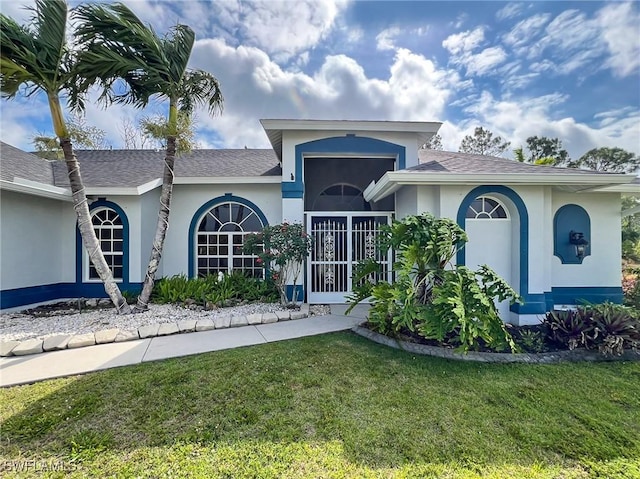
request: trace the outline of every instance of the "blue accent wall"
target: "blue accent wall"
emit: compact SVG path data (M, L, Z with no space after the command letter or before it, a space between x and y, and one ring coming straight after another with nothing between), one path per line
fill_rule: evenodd
M528 285L529 281L528 261L529 257L529 223L528 212L525 203L515 191L508 187L500 185L484 185L475 188L468 193L460 204L457 215L457 222L460 227L466 230L466 213L470 205L477 197L493 193L502 195L510 199L518 210L520 228L519 235L520 240L519 285L519 293L523 298L526 304L520 305L516 304L511 306L511 311L520 314L537 314L545 312L547 302L544 294L530 294ZM457 261L458 265L464 265L466 250L463 248L457 252Z
M102 283L58 283L7 290L3 290L0 294L0 309L11 308L60 299L71 298L108 298ZM127 288L121 288L136 294L142 289L142 283L128 283Z
M97 208L108 208L113 210L118 214L122 221L123 227L123 277L121 282L118 282L121 290L130 290L130 285L129 281L130 275L129 253L130 245L130 238L129 223L127 215L121 207L115 203L100 198L89 205L90 213ZM92 292L96 286L104 292L104 288L101 282L83 282L83 263L84 259L82 239L79 230L76 226L76 284L86 286ZM90 297L101 297L99 295Z
M304 302L305 298L304 293L305 295L304 286L302 285L296 285L295 291L296 289L297 293L297 301L300 302ZM288 299L292 301L294 288L293 285L286 285L286 294Z
M406 150L404 146L381 140L368 137L360 137L350 134L345 136L320 139L296 145L295 150L295 178L293 182L282 182L282 198L303 198L304 193L303 170L303 160L305 156L311 156L315 154L356 155L373 155L377 156L384 155L396 158L396 171L406 168Z
M195 277L196 273L195 264L195 242L198 225L201 220L203 215L217 205L221 203L232 201L249 207L258 215L264 226L268 226L268 222L266 217L257 205L250 201L241 197L234 196L231 192L208 201L199 208L193 216L190 225L188 235L188 277Z
M573 204L567 204L558 209L554 216L553 230L554 232L554 255L558 257L563 264L582 264L583 258L576 257L575 246L569 243L570 231L583 232L585 240L591 242L590 218L585 209L580 206ZM586 246L585 257L590 255L590 246Z

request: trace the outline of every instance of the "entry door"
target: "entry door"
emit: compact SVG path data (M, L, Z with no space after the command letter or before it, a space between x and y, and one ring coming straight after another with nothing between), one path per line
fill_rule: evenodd
M390 280L389 255L382 256L376 249L376 239L380 225L389 223L391 214L357 212L356 213L316 213L307 215L307 230L313 239L313 247L307 266L307 280L308 302L313 303L346 303L345 295L352 291L352 275L355 264L366 258L374 258L383 265L382 280Z
M470 241L465 245L466 257L466 265L472 269L477 269L481 265L486 264L490 267L501 277L513 286L512 263L512 230L511 221L507 208L496 199L489 197L478 197L468 209L465 229ZM507 300L497 304L499 315L505 322L510 320L510 306Z

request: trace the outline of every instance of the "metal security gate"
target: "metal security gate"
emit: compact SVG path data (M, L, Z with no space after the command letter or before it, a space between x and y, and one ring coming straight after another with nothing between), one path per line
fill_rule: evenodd
M380 279L390 280L390 259L388 255L382 255L376 249L376 238L380 225L390 223L391 214L375 212L333 213L319 213L307 214L307 230L313 239L313 249L309 258L307 270L307 287L309 303L344 303L346 294L352 291L352 275L355 264L366 258L374 258L383 265L383 272Z

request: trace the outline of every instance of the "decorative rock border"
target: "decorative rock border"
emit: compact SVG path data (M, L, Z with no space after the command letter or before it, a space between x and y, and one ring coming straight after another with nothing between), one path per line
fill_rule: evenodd
M279 311L275 313L256 313L245 316L220 316L215 319L185 320L174 323L161 323L143 326L134 331L114 329L101 330L94 333L89 333L74 335L58 335L47 337L43 339L28 339L21 341L0 341L0 357L21 356L66 349L70 349L88 346L156 337L177 334L251 325L268 324L283 321L302 319L309 316L309 304L302 304L299 311Z
M355 326L352 330L357 334L377 343L396 349L403 350L414 354L434 356L449 359L490 363L519 363L546 364L564 362L581 362L586 361L590 362L609 361L640 361L640 352L627 350L620 356L609 357L594 351L581 350L551 352L545 353L498 353L470 351L466 353L457 352L452 349L415 343L392 338L373 331L361 326Z

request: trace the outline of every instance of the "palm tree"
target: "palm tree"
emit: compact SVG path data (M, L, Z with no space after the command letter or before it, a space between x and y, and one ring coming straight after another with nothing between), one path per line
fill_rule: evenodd
M131 310L122 295L101 250L92 223L78 162L75 156L68 126L64 120L60 97L66 95L70 105L83 110L83 97L89 85L78 77L79 65L77 54L67 45L66 30L68 9L65 0L36 0L31 25L23 26L3 14L0 14L0 91L3 97L11 99L22 93L28 97L38 93L45 93L48 99L55 134L59 141L67 167L73 202L83 243L96 270L119 313L127 313Z
M83 75L89 83L97 81L104 87L101 97L106 103L118 102L142 108L153 98L168 100L169 106L163 181L156 233L142 291L135 308L140 311L147 309L161 257L169 219L173 185L179 112L189 116L196 106L206 106L211 114L221 111L223 100L217 79L209 73L201 70L188 70L187 66L195 40L195 35L192 29L185 25L175 25L166 36L159 37L151 27L146 25L125 5L118 3L110 5L96 4L81 5L76 10L76 17L82 22L76 33L82 48L81 52ZM119 80L124 81L126 89L116 84Z

